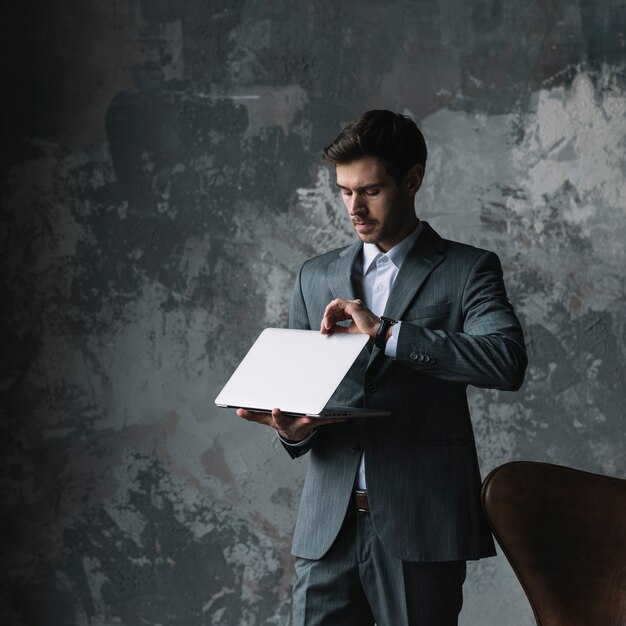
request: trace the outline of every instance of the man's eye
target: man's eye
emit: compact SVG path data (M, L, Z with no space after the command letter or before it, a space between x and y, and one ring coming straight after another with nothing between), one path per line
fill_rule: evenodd
M373 189L368 189L364 192L368 196L374 196L378 195L379 191L379 189L377 188L371 188Z
M344 189L340 191L344 197L348 197L352 195L352 192L348 190Z

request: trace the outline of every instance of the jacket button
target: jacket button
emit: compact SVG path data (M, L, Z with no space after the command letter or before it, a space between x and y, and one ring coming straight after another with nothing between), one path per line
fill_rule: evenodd
M411 352L410 357L412 360L416 360L418 359L418 355L414 350L413 352Z
M356 453L360 451L361 447L358 443L353 443L350 447L350 451L354 453Z
M418 354L417 356L417 360L420 362L422 362L426 359L425 358L423 354Z
M366 388L368 392L373 393L377 392L377 388L376 384L372 383L368 383Z

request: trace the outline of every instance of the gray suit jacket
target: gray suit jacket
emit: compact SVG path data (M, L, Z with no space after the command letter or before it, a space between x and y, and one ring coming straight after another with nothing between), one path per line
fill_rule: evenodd
M499 258L491 252L443 239L425 222L423 232L403 263L390 294L384 315L403 321L394 360L376 348L363 350L330 402L391 410L390 417L357 419L318 428L309 446L296 452L288 447L290 455L311 454L293 541L293 555L311 559L322 558L337 536L351 498L361 451L366 453L366 478L373 525L378 537L394 555L404 560L429 561L474 559L496 554L491 536L482 515L479 499L480 478L475 445L466 396L466 385L507 390L519 389L527 364L522 329L505 292ZM326 304L335 298L360 298L351 281L352 269L362 247L360 242L306 261L299 272L291 306L290 327L318 330Z

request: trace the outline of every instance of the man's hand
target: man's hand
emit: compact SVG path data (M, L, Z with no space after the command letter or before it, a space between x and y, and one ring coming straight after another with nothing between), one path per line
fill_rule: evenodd
M294 417L283 415L279 409L273 409L271 413L259 412L254 412L239 408L236 412L238 416L249 421L252 421L269 426L277 430L280 436L291 441L301 441L307 437L319 426L326 424L342 422L346 420L339 418L323 418L323 419L304 417Z
M320 329L322 334L329 334L337 332L359 333L369 335L372 340L375 338L381 324L380 318L366 308L361 300L351 300L335 299L327 305L322 320ZM350 319L352 323L346 327L338 325L337 322Z

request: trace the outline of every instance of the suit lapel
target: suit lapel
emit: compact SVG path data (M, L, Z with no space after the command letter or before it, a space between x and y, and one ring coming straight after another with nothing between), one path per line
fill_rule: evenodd
M386 305L384 315L393 319L400 319L411 302L430 274L445 258L445 241L432 229L428 223L423 222L424 229L404 261L394 283ZM383 352L375 348L370 358L368 369Z
M444 260L445 243L428 224L424 222L424 230L407 256L395 280L386 305L384 315L396 319L400 319L402 315L431 272Z
M356 242L341 251L337 259L329 264L327 274L329 287L334 297L339 298L352 300L357 298L356 292L352 280L353 266L356 260L358 254L362 248L362 242Z

